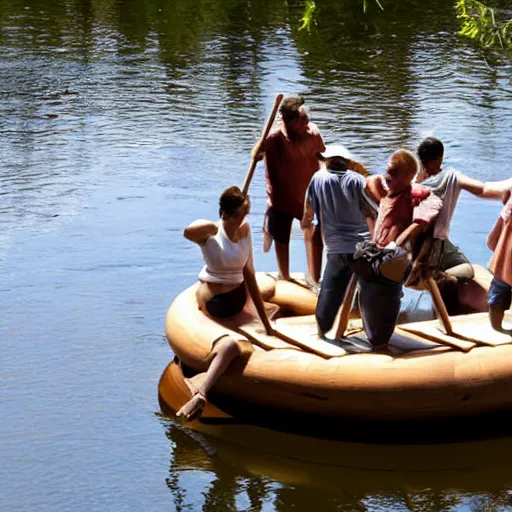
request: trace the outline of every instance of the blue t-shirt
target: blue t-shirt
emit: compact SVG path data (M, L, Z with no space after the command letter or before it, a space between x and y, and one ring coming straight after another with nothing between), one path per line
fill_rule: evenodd
M306 197L311 203L320 223L324 244L328 254L340 254L353 253L357 242L369 239L370 235L367 223L361 209L362 196L365 185L365 180L361 175L349 170L344 172L321 169L314 174L308 187Z

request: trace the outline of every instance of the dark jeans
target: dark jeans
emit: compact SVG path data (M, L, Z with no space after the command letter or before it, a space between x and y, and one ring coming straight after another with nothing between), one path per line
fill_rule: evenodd
M359 276L358 282L359 286L359 304L364 330L369 340L373 346L383 345L388 343L394 331L400 309L403 284L395 282L379 276L370 281Z
M316 309L316 319L320 330L324 333L332 328L336 315L343 301L344 295L352 273L350 266L353 259L353 254L329 254L324 272L319 296Z

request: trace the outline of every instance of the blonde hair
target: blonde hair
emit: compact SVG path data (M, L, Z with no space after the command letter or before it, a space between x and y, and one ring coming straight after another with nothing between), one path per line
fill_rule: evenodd
M415 155L411 151L404 149L399 149L392 154L390 157L405 168L413 179L417 172L419 168L419 164L417 159Z

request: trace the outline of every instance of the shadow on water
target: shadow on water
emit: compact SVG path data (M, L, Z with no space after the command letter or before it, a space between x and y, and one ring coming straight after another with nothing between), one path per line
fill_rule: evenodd
M443 451L436 451L444 457L451 469L420 470L395 469L391 460L388 469L371 469L382 463L383 447L378 445L371 447L346 445L347 452L360 448L362 467L343 466L343 452L340 452L339 466L318 465L251 450L189 430L173 420L161 421L171 444L169 475L166 480L177 510L188 510L191 506L191 492L187 485L187 475L195 473L197 480L203 482L201 503L194 502L194 510L212 511L217 510L244 510L259 511L271 505L273 510L383 510L440 511L459 510L463 504L468 511L506 511L512 504L508 490L512 477L512 465L508 456L512 447L512 437L485 443L473 443L445 446ZM416 468L421 467L421 458L429 459L428 450L418 450L415 446L396 447L397 455L404 463L408 460ZM472 464L455 470L450 457L465 450L471 454ZM197 477L198 472L205 478Z

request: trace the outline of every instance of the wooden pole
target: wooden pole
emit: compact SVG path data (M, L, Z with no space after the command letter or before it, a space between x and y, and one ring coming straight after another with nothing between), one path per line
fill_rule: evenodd
M280 104L283 98L283 94L277 94L274 105L270 115L266 123L264 128L260 139L258 145L258 149L267 137L270 130L275 119L276 114ZM257 162L257 160L253 155L243 186L242 191L245 196L248 192L249 187L252 179ZM254 155L256 155L258 151L254 151Z
M428 290L432 297L434 304L435 308L447 334L449 335L453 334L453 331L450 319L445 305L440 293L438 286L433 277L428 277L425 281Z
M353 299L356 288L357 282L357 278L356 274L352 274L348 285L345 294L343 302L341 309L338 327L336 331L336 338L342 337L346 330L351 309Z

